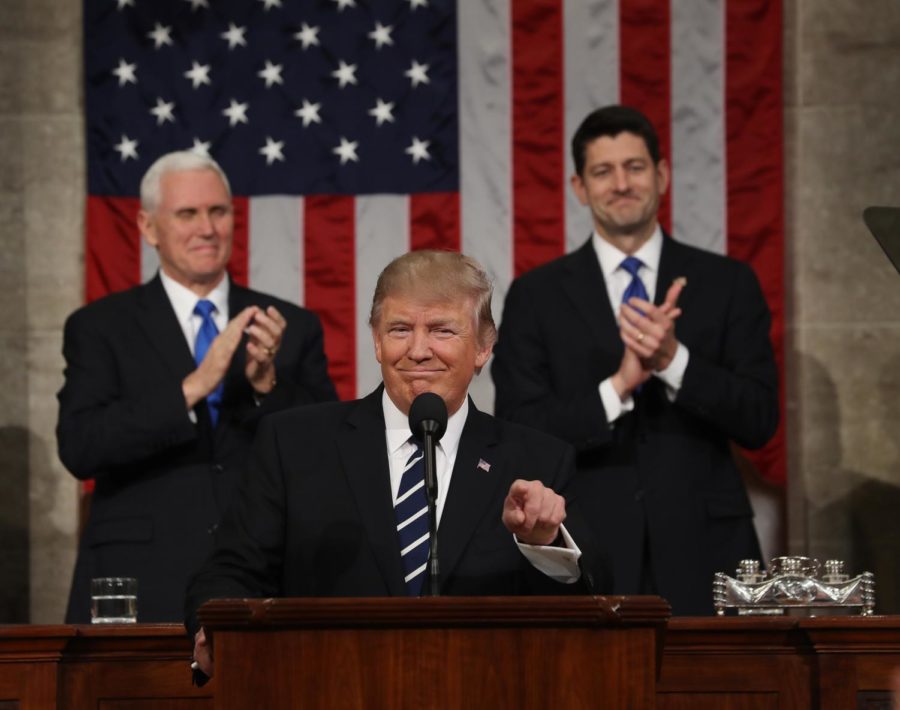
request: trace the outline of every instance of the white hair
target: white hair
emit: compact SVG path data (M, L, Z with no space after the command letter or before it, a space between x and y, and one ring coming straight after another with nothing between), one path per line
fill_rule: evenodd
M190 151L174 151L166 154L157 159L146 172L141 180L140 189L141 208L147 212L154 212L161 202L161 181L163 176L167 174L193 170L210 170L216 173L222 181L230 199L231 193L229 181L223 170L215 160L208 156Z

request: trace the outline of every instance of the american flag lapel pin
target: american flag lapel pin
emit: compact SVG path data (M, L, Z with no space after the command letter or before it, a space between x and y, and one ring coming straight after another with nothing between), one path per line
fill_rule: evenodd
M491 465L483 459L479 459L477 466L477 468L482 470L489 473Z

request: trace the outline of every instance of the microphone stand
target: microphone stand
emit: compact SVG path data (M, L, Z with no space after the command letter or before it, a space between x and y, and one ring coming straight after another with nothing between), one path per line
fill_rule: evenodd
M436 450L435 429L427 425L436 424L427 420L424 424L424 454L425 488L429 518L429 547L427 591L427 596L439 596L439 567L436 508L438 493L436 474Z

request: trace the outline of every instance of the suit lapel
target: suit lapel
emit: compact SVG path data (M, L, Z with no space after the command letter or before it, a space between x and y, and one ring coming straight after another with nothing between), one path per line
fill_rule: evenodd
M615 344L620 357L622 348L618 333L614 307L609 301L605 280L590 238L586 243L569 257L567 267L570 277L564 280L563 287L573 304L574 309L589 327L591 332L604 349L609 349L611 344Z
M224 410L233 409L239 401L245 401L248 396L252 396L249 391L250 387L244 373L246 365L246 336L243 336L232 358L224 380L223 407L223 415L228 413ZM236 317L243 309L252 304L252 295L249 290L238 285L231 280L229 285L228 312L229 321ZM224 417L220 416L220 423Z
M141 313L137 323L145 331L151 344L160 354L163 361L180 380L186 376L196 367L181 327L163 287L159 274L139 289L138 302Z
M385 440L385 426L381 402L383 388L379 387L376 391L359 401L358 405L347 419L347 423L338 434L338 440L341 462L377 563L390 594L394 596L405 596L404 574L396 530L396 521L394 517L388 458Z
M686 276L685 263L685 255L680 245L669 236L664 233L654 302L658 305L663 303L667 291L677 277ZM683 306L683 300L686 290L679 299L679 304Z
M496 422L490 417L478 411L470 398L469 412L460 441L449 489L441 519L438 537L442 581L450 577L470 539L485 515L501 514L495 503L501 493L497 490L507 479L503 470L503 461L498 458L496 446L499 440Z

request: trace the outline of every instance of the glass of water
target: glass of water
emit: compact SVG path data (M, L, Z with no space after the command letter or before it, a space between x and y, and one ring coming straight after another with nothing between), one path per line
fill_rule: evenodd
M112 623L137 623L137 579L125 577L105 577L91 579L91 620L93 624Z

